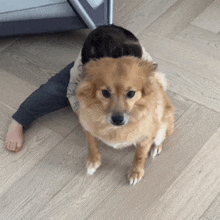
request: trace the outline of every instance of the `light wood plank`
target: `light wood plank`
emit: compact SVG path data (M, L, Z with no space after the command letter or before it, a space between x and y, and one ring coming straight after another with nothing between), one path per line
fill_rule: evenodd
M6 37L2 37L0 40L0 53L4 51L5 49L9 47L16 41L17 37L9 37L11 38Z
M220 59L220 35L217 35L211 32L192 25L190 25L186 28L179 34L175 37L175 40L180 40L178 41L184 42L194 47L197 47L195 48L204 52L208 55L213 56L218 59Z
M6 71L15 75L21 79L28 82L37 87L47 82L47 80L57 73L67 65L71 63L75 60L79 53L82 47L82 45L86 37L90 30L82 30L80 31L75 31L62 33L38 35L24 36L18 38L17 43L10 47L7 47L1 54L0 59L0 63L1 69Z
M198 219L201 220L210 220L208 219L203 216L200 218Z
M13 115L14 114L16 110L13 108L5 104L0 101L0 139L3 141L5 141L5 137L8 129L8 125L10 124L11 120L11 115Z
M83 30L75 30L67 32L48 34L41 34L37 35L25 36L20 37L17 46L17 50L21 50L25 51L24 56L29 56L29 54L36 55L31 57L39 66L45 65L44 66L45 69L46 67L45 63L53 64L58 70L72 62L76 59L79 53L86 38L91 31L92 30L87 29ZM39 60L40 56L44 61Z
M207 210L206 211L204 215L207 219L215 220L219 220L220 218L220 192L218 195Z
M148 219L155 220L159 219L164 220L179 220L198 219L213 200L219 192L220 178L219 171L220 173L220 150L219 146L220 134L220 127L217 131L202 148L192 160L180 175L175 181L167 190L165 194L154 204L150 211L147 212L144 219Z
M114 24L118 25L123 26L123 24L126 20L127 16L128 12L130 14L131 11L135 9L137 9L138 6L144 4L144 0L136 0L138 1L127 0L126 2L122 0L116 0L118 1L114 1Z
M152 204L158 201L159 199L165 192L190 162L197 153L210 138L220 125L220 118L218 114L206 108L193 104L182 116L176 123L174 133L164 144L165 148L161 155L151 162L148 158L146 165L147 165L145 177L137 186L133 187L127 186L128 182L125 176L120 186L118 186L96 211L89 216L89 219L102 219L104 215L106 219L142 219L151 208ZM208 128L212 128L212 130L206 129Z
M123 17L128 11L128 10L130 10L138 5L143 4L144 0L139 0L135 1L131 0L127 0L126 2L122 0L118 0L114 1L114 23L120 21L119 19ZM127 11L125 11L126 9Z
M174 120L177 121L184 113L184 112L194 103L189 100L181 96L180 96L177 94L170 91L167 91L168 96L173 105L174 109Z
M43 61L45 59L40 56L36 56L36 59L34 59L34 55L30 54L23 50L21 50L16 46L14 47L5 49L3 54L1 54L0 59L0 63L1 69L2 69L14 75L15 75L22 80L27 82L37 87L41 85L42 84L46 83L49 78L54 75L59 71L55 66L54 64L47 62Z
M214 110L218 112L220 112L220 84L210 81L190 72L178 67L177 66L165 61L159 59L155 59L159 65L160 70L166 74L166 76L168 83L168 89L173 92L178 94L188 99L205 106Z
M141 0L143 1L134 1L130 4L121 10L116 13L118 13L116 19L116 24L120 25L128 29L133 32L136 36L137 35L143 31L145 29L152 23L168 9L178 1L179 0L172 0L168 1L158 0L150 1L152 0L145 1Z
M71 107L67 107L62 109L61 109L46 115L41 117L36 121L40 122L43 125L49 128L59 134L65 137L73 131L79 124L78 116L74 113Z
M161 59L193 73L206 79L220 84L220 70L219 59L211 57L204 52L196 50L196 48L186 44L182 42L178 42L174 40L163 37L156 34L143 31L139 36L141 42L148 52L154 57Z
M11 47L7 47L1 54L0 59L0 63L1 69L6 71L15 75L21 79L28 82L33 85L37 86L37 87L47 82L47 80L53 76L57 73L63 68L67 65L74 61L78 55L82 47L82 45L89 31L87 30L85 31L77 31L53 34L23 36L18 39L16 45L15 44Z
M23 101L34 91L35 91L37 87L30 84L7 72L1 69L0 70L0 92L1 96L0 97L0 101L16 109L18 109L18 108Z
M47 128L43 126L36 122L33 127L31 127L26 131L24 136L25 140L22 150L18 153L14 153L9 151L5 149L4 143L7 131L8 126L11 120L11 114L15 111L13 109L1 103L0 104L1 113L0 116L0 150L0 195L6 192L17 180L23 176L34 166L58 143L64 138Z
M173 38L185 28L192 21L202 12L214 1L212 0L199 0L201 1L193 0L182 0L184 1L179 1L175 4L163 14L154 22L147 28L147 31L150 31L155 33L172 39Z
M26 162L26 166L22 169L32 168L26 171L26 175L22 176L6 191L4 189L4 193L0 198L0 204L5 204L0 210L0 215L2 219L32 219L40 210L44 208L53 197L70 181L75 177L75 181L77 184L77 176L80 176L80 170L85 169L85 163L87 151L85 137L80 126L75 132L70 134L65 140L60 143L55 143L56 137L53 131L48 140L50 140L49 145L45 139L45 129L39 128L36 137L32 134L35 138L34 143L40 142L37 147L36 144L32 145L32 151L36 155L29 155L27 158L32 162L39 154L40 148L45 150L47 153L34 167ZM13 154L16 156L16 161L21 162L27 157L21 153L19 154ZM12 159L8 159L8 163L12 163ZM21 154L21 158L17 157ZM18 163L16 167L20 167Z
M220 30L220 0L216 0L208 7L207 7L205 11L198 16L195 20L191 22L191 24L199 27L205 29L214 33L218 33Z
M142 34L140 37L144 45L147 49L155 58L154 60L159 64L159 69L166 74L168 81L168 89L180 95L214 110L220 112L220 69L219 60L215 58L209 56L204 53L200 53L199 51L193 50L187 45L184 43L177 42L160 36L152 33L146 33L146 35Z

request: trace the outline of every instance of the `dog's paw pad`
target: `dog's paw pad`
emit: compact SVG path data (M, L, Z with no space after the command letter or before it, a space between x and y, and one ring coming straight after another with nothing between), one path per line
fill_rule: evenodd
M162 146L155 146L151 149L150 154L152 158L153 158L160 154L162 150Z

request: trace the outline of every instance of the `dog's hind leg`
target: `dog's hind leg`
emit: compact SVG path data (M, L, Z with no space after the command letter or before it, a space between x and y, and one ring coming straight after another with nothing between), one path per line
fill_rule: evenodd
M159 130L154 140L154 143L151 149L151 150L150 154L152 158L153 158L161 153L163 146L162 148L162 144L164 140L166 137L167 125L165 124L163 124L161 128Z
M162 152L163 146L162 144L158 146L154 144L153 145L150 152L150 156L153 158L158 155Z

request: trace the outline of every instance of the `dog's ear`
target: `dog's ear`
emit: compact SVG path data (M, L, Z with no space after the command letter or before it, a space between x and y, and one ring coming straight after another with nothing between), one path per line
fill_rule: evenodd
M90 82L83 80L85 81L82 81L79 85L77 89L77 95L78 99L79 99L87 97L92 96L93 92L93 84Z
M154 76L154 72L155 72L157 68L157 64L155 64L152 62L147 61L145 60L141 60L138 64L142 71L143 76L142 89L142 94L143 96L147 96L151 94L153 91L153 87L155 80Z
M142 87L142 95L144 96L148 96L152 94L153 92L153 88L154 84L153 80L154 82L154 78L153 76L149 76L146 80L147 81L143 82Z
M156 71L158 65L155 63L145 60L143 60L141 59L138 64L139 67L143 68L146 73L150 74L155 71Z
M91 77L90 75L86 75L85 77L79 85L77 89L77 97L78 99L85 98L93 98L95 95L95 85L93 81L92 79L91 81Z
M82 80L77 89L77 95L78 99L87 97L90 98L94 97L95 95L95 86L94 79L96 71L96 61L90 61L89 63L83 66L82 75Z

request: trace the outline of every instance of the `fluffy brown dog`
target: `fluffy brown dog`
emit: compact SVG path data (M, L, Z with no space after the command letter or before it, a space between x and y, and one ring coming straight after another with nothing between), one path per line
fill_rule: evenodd
M132 145L136 145L136 150L131 173L129 176L130 184L134 185L141 180L144 175L144 164L149 152L151 151L151 155L155 156L161 152L162 148L162 143L166 137L172 133L174 125L173 108L163 86L163 82L156 71L156 66L152 63L148 61L133 57L127 57L115 58L102 58L96 61L91 61L84 66L83 74L85 74L85 78L80 84L78 88L77 95L80 105L79 114L79 119L85 131L88 144L89 155L87 161L87 170L88 174L93 174L100 165L101 161L100 154L98 148L98 139L100 139L108 145L118 149Z

